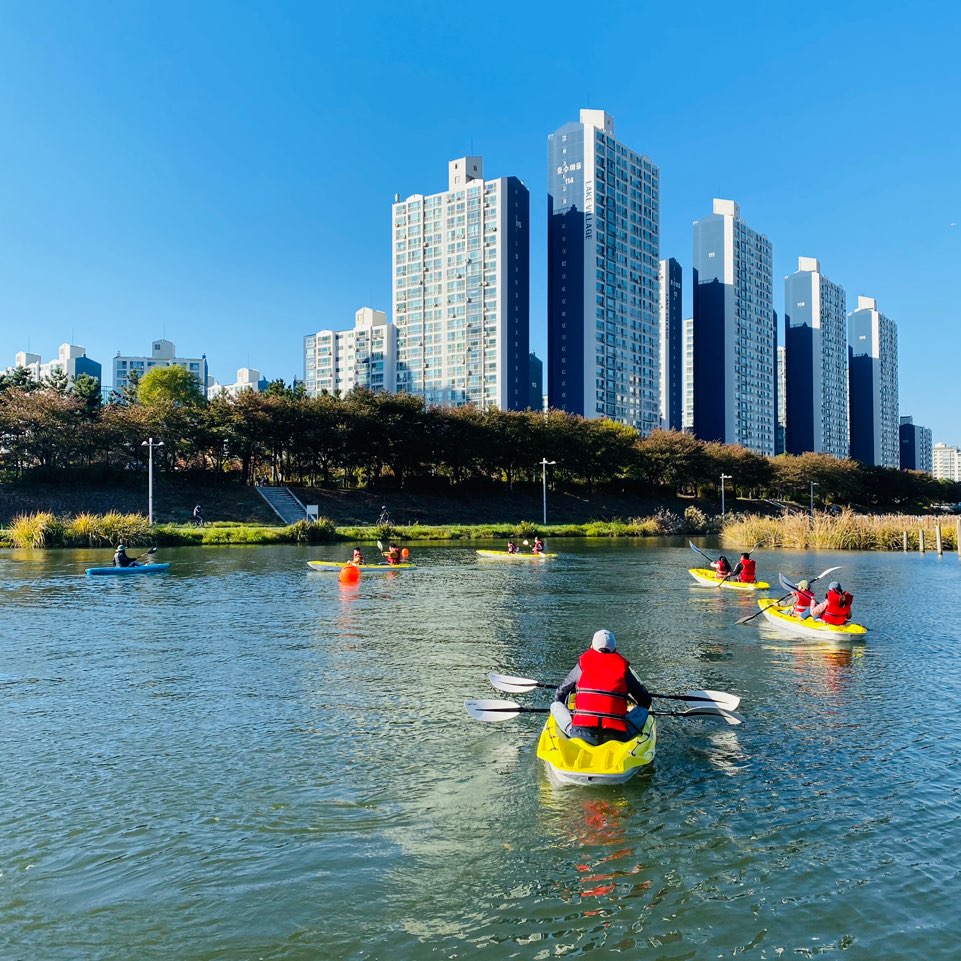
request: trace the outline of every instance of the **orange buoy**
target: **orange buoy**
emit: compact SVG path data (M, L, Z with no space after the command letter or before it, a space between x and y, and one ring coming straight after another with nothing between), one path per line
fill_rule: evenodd
M355 584L359 582L360 578L360 568L355 565L349 564L342 567L338 579L341 584Z
M404 547L401 552L401 555L404 559L408 558L410 553L408 548Z

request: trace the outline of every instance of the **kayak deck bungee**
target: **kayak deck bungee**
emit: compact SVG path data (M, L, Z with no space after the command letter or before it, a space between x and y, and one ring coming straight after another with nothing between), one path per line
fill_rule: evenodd
M531 552L519 552L512 553L505 550L476 549L476 553L480 556L486 558L492 558L516 560L540 560L546 558L555 558L558 554L548 552L536 554Z
M830 638L836 640L861 640L869 632L863 625L852 623L836 625L814 620L810 618L800 619L791 615L792 606L782 606L774 599L765 598L758 601L759 606L768 622L783 631L805 637Z
M354 566L363 573L382 574L400 571L409 571L415 569L417 565L410 563L405 563L392 565L386 564L374 564L354 565L349 562L325 561L307 561L308 566L315 571L339 573L343 568Z
M728 589L740 591L746 591L765 590L770 588L770 584L762 581L748 582L743 582L729 578L721 583L719 578L713 569L694 568L689 570L690 574L698 584L718 588L719 584L721 589Z
M88 568L85 572L87 576L115 575L152 574L166 572L170 568L170 563L152 563L125 567L117 567L109 566Z
M548 716L538 742L537 757L544 761L552 777L562 784L582 785L623 784L654 759L656 746L656 725L654 716L649 714L640 734L629 741L609 741L601 745L593 746L578 738L567 737L560 729L553 715Z

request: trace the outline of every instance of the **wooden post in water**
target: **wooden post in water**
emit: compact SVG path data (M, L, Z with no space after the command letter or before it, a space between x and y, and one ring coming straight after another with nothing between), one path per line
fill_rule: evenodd
M922 526L919 530L919 553L924 554L925 550L924 530Z
M935 527L936 543L936 551L938 556L941 557L943 553L942 546L942 531L940 522L938 522Z
M908 552L908 534L907 530L902 532L903 546L903 552Z

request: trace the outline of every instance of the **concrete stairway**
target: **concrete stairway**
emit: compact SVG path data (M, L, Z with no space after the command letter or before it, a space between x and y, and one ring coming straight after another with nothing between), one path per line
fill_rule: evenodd
M308 515L305 507L293 493L286 487L259 486L255 488L268 505L281 520L285 524L289 525L299 521L308 519Z

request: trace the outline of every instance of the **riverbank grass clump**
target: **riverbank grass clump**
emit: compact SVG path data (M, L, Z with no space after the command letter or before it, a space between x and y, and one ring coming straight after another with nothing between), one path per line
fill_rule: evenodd
M922 530L926 549L935 549L936 529L940 524L943 550L957 550L957 520L953 517L894 515L861 515L844 509L841 513L815 512L813 519L807 514L793 514L774 517L755 515L738 515L726 521L721 532L722 546L729 549L748 549L745 545L759 544L768 548L784 548L798 550L898 550L903 548L906 533L908 550L919 550Z

